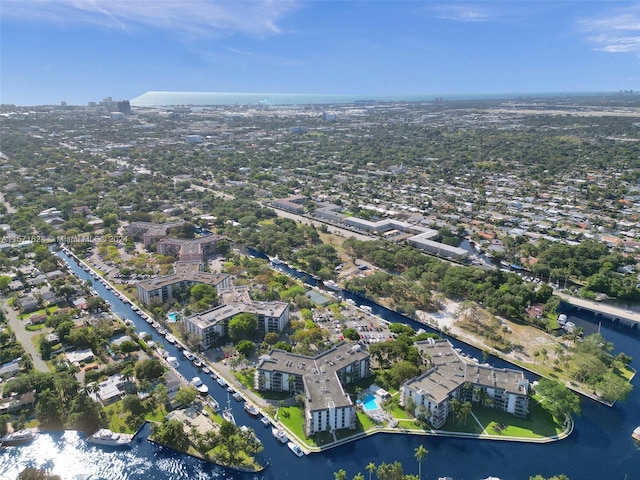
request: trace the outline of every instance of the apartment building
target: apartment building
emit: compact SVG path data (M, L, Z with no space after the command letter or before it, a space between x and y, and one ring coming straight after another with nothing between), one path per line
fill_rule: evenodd
M481 402L519 417L524 417L528 415L529 383L522 371L503 368L496 368L486 365L480 365L476 362L463 356L454 349L448 340L429 340L415 343L424 356L428 356L433 366L429 371L406 382L400 389L402 399L405 406L411 398L416 406L415 414L418 416L421 406L425 407L429 423L436 429L442 427L451 412L451 400L455 398L460 401L476 401Z
M215 345L219 339L228 335L228 322L236 315L243 313L250 313L256 315L258 320L258 330L263 333L282 331L289 321L289 304L282 302L264 302L250 301L245 303L241 302L221 305L184 318L185 330L197 338L201 347L205 350Z
M369 376L371 367L369 354L358 345L341 342L329 350L313 357L291 353L277 349L271 350L268 355L261 356L255 372L255 388L259 390L284 391L305 394L304 430L307 436L322 431L334 432L341 429L356 429L356 409L349 395L344 392L343 385L358 381Z
M189 288L193 285L203 283L213 286L219 292L231 286L231 277L226 274L219 274L200 271L201 263L198 261L194 262L180 261L176 263L174 274L172 274L138 282L137 285L137 291L138 297L143 304L148 305L152 300L157 299L160 303L164 303L173 297L173 292L178 288Z

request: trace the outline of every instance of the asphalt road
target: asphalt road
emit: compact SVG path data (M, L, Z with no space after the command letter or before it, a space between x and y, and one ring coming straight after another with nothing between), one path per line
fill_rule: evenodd
M634 322L640 324L640 313L631 310L618 307L599 302L592 301L570 296L556 290L554 294L558 296L568 303L577 307L602 314L606 316L612 316Z
M17 312L12 309L7 303L6 298L2 297L2 307L5 311L8 322L12 329L17 339L22 345L24 349L31 357L33 364L39 371L46 372L51 372L45 361L43 361L38 350L31 339L41 334L42 330L31 332L26 330L25 327L27 320L19 320L17 317Z

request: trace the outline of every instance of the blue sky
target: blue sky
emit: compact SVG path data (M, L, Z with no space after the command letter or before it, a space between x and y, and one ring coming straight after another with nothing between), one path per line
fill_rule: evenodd
M403 1L161 0L0 0L0 103L33 104L59 103L84 104L110 96L116 99L130 99L150 90L182 91L355 94L360 95L459 94L640 90L640 2L596 1Z

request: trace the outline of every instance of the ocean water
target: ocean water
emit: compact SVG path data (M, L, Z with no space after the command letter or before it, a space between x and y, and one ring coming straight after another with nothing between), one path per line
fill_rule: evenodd
M189 92L149 91L130 100L131 105L141 107L184 106L216 106L241 105L308 105L347 104L359 102L418 102L433 101L437 98L445 100L471 100L494 99L536 98L554 98L570 96L583 96L608 95L612 93L596 92L571 92L477 93L453 95L425 94L408 94L386 95L282 93L252 93L230 92Z

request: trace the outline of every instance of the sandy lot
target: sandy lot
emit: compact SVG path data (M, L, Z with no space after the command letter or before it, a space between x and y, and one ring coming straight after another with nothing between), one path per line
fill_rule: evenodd
M534 352L543 348L547 350L548 354L551 359L555 358L553 347L559 344L566 348L556 337L531 326L522 325L502 319L502 325L509 328L508 340L519 347L507 354L498 351L491 346L491 342L486 338L464 328L459 324L463 322L458 319L456 313L459 307L459 303L452 300L446 300L444 308L437 313L418 311L418 315L422 322L481 349L488 351L508 360L535 364Z

